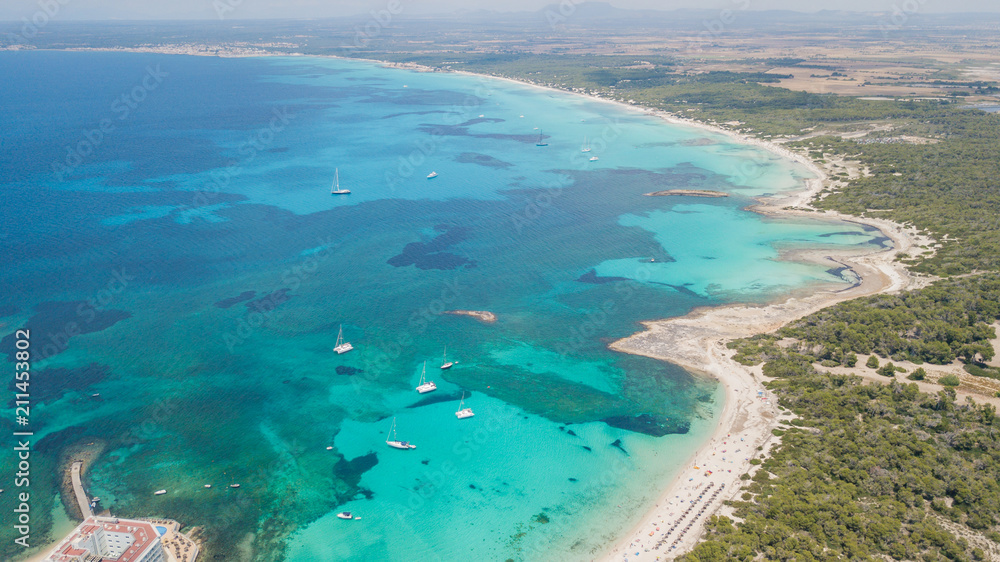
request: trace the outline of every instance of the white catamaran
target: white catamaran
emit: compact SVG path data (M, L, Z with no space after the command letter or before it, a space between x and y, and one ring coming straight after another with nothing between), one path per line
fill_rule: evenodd
M396 437L396 420L394 417L389 434L386 441L387 445L394 448L407 450L416 448L417 447L406 441L399 441Z
M335 172L335 179L332 187L331 188L331 195L340 195L349 194L352 192L348 189L342 189L339 185L339 167Z
M421 376L419 384L416 388L417 392L423 394L437 389L436 384L432 381L426 381L426 360L423 366L423 370Z
M471 408L463 408L464 404L464 393L463 391L462 399L460 403L459 410L455 414L458 419L463 419L475 416Z
M343 334L343 329L341 324L335 347L333 349L336 353L341 354L348 352L354 349L352 344L348 342L344 341Z

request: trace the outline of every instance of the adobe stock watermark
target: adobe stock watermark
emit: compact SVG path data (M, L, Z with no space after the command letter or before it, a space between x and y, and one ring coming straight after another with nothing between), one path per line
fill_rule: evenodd
M423 544L423 533L412 525L413 515L429 508L433 499L443 493L449 494L456 478L467 471L462 469L474 460L479 452L490 448L492 442L508 433L510 428L521 421L523 412L515 407L504 404L493 412L472 430L455 440L443 456L435 459L435 468L424 468L421 473L414 475L418 483L417 487L409 488L405 504L397 503L393 514L396 518L396 526L402 536L406 536L408 540ZM421 558L421 560L446 560L439 556L433 554Z
M383 9L370 11L370 17L364 25L355 25L354 30L353 40L352 44L341 45L342 48L349 49L355 49L368 47L372 41L382 35L385 29L390 26L394 18L404 12L403 0L389 0Z
M136 280L135 272L121 267L112 270L105 285L94 293L92 297L84 301L79 302L75 310L75 318L66 322L60 330L45 333L40 350L36 355L35 364L36 369L41 368L48 359L68 349L70 339L75 336L82 335L87 327L98 319L98 314L104 311L127 290L131 283Z
M536 191L533 197L526 201L523 208L512 216L511 220L518 235L522 234L529 225L538 219L563 195L564 189L572 184L572 180L565 176L561 176L549 182L541 189ZM591 141L591 152L575 152L567 160L569 166L579 169L586 169L592 153L600 154L606 151L608 147L619 139L624 131L619 120L608 120L600 134Z
M731 7L722 9L716 18L709 20L703 20L702 24L703 30L699 32L696 38L688 42L687 51L701 51L703 42L708 41L716 40L736 21L738 12L742 12L750 9L752 4L751 0L730 0Z
M27 42L34 38L54 19L61 13L63 7L67 6L72 0L37 0L38 9L30 17L22 17L20 34L11 33L7 32L7 37L11 44L22 44Z
M272 116L268 124L255 130L237 149L237 154L241 157L238 161L228 166L214 170L209 174L210 180L204 184L202 188L196 192L192 200L192 207L208 205L214 199L227 187L233 179L241 175L244 167L255 159L258 153L265 151L274 143L276 135L285 130L297 116L284 107L272 109Z
M652 270L648 262L642 262L636 268L634 272L627 281L618 282L614 284L615 298L610 298L601 303L599 307L587 312L584 319L575 326L570 327L566 339L557 344L557 352L563 357L571 356L585 348L604 331L603 329L615 314L619 313L622 307L636 297L638 288L652 278Z
M155 67L147 66L145 74L136 86L117 97L110 103L110 111L113 117L102 118L94 128L82 132L82 138L74 144L65 145L66 155L63 159L54 161L51 165L52 170L58 181L63 181L77 170L106 140L108 135L116 130L116 121L124 121L146 100L150 93L158 88L169 74L161 69L159 63Z
M891 13L887 16L880 19L878 26L884 38L888 38L892 32L900 31L909 22L910 18L918 13L927 0L905 0L900 4L894 3L891 7Z
M556 4L553 4L545 10L544 15L551 29L555 31L564 26L577 11L577 6L588 0L562 0Z
M522 560L544 560L552 555L551 537L571 536L579 532L572 515L593 509L595 498L606 497L616 494L622 485L622 481L630 475L633 465L623 456L615 459L601 471L600 475L589 480L577 489L564 505L558 506L558 512L561 516L554 515L546 525L544 533L533 533L526 538L520 552Z
M387 170L384 174L384 180L392 192L402 185L416 174L417 168L425 163L429 157L437 152L441 144L447 140L448 136L432 130L428 138L415 140L413 144L414 148L405 156L400 156L397 160L395 169ZM491 95L494 91L489 81L480 76L474 92L465 97L460 104L454 105L447 109L447 115L444 119L444 126L458 126L468 121L480 112L483 100Z
M456 277L443 283L439 296L431 300L424 306L412 313L408 320L408 329L397 334L394 340L365 352L362 359L364 368L360 374L351 375L351 383L356 392L360 393L381 378L382 374L393 366L407 349L413 346L415 342L414 338L426 332L431 323L436 322L462 294L462 288Z
M301 286L319 272L320 265L329 259L336 244L332 236L327 236L317 241L319 250L308 254L299 262L282 271L280 282L282 286L261 297L246 303L246 313L235 320L235 330L222 334L222 340L229 353L235 353L236 348L246 342L255 331L266 325L273 317L278 306L288 301Z
M234 11L243 4L243 0L213 0L212 6L219 20L224 20L227 14Z

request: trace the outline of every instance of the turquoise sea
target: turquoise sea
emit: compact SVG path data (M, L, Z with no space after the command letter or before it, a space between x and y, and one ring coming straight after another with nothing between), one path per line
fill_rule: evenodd
M855 225L767 219L745 210L755 196L800 188L809 171L764 151L611 104L476 76L389 69L363 62L301 57L232 59L120 53L0 52L0 96L0 214L3 249L0 348L13 362L15 328L31 330L32 534L36 545L70 525L59 503L60 462L76 446L104 447L84 480L114 515L170 517L203 530L209 560L573 560L586 558L633 525L712 429L723 404L719 386L668 364L607 351L607 343L640 329L638 321L681 315L697 306L766 301L796 290L852 283L851 273L776 259L784 248L883 245L880 234ZM643 193L676 188L726 190L729 198L644 197ZM0 559L23 555L6 524L0 528ZM392 421L416 450L393 450L384 444ZM14 456L0 454L0 487L13 491ZM13 377L0 424L8 435L14 428ZM495 324L443 313L454 310L492 311ZM424 363L437 392L415 393ZM355 352L332 353L340 326ZM462 396L476 417L459 421L454 415ZM330 196L336 171L349 196ZM3 493L0 511L11 513L15 494ZM445 346L453 369L440 370ZM340 511L350 511L361 520L340 521Z

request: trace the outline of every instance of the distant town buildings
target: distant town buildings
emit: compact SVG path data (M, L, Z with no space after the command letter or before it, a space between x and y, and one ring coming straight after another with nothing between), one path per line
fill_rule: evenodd
M93 516L89 517L64 539L43 561L48 562L92 562L98 560L104 562L162 562L165 558L159 534L154 526L146 521Z

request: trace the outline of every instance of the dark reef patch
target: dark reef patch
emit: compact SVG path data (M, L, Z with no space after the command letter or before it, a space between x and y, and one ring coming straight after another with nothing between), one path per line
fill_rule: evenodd
M634 416L613 416L600 420L612 427L649 435L657 437L673 434L686 434L690 428L689 422L685 421L676 422L666 417L648 414L641 414ZM613 446L620 446L620 439L617 445L612 442Z
M422 270L436 269L441 270L453 270L464 265L468 267L473 267L475 262L443 250L448 248L467 239L471 229L459 226L437 225L434 230L442 233L428 242L413 242L406 245L400 254L389 259L387 263L395 267L402 267L413 265Z
M624 277L604 276L598 276L595 269L592 269L578 278L577 281L582 283L593 284L604 284L624 281L628 281L629 279Z
M692 147L707 146L712 146L718 143L714 140L709 138L703 137L692 139L687 139L680 142L682 146Z
M892 241L889 237L883 236L877 236L872 239L872 243L878 245L882 248L886 249L890 249L894 247Z
M336 375L347 376L354 376L352 375L363 373L364 370L348 366L340 365L335 368Z
M853 231L843 231L839 232L836 232L821 234L816 237L823 238L838 236L869 236L868 233Z
M28 320L22 328L33 332L33 361L38 361L58 354L66 350L70 339L75 336L102 331L121 321L132 317L130 312L118 310L99 310L96 302L80 301L52 301L39 304L35 307L35 315ZM12 332L0 340L0 347L7 349L9 361L14 362L16 350L14 343L16 333Z
M456 126L462 127L466 127L481 123L501 123L506 121L504 119L494 118L490 118L478 117L459 124Z
M251 299L256 295L256 291L246 291L237 296L224 299L217 302L213 305L219 308L226 309L241 302Z
M489 155L469 152L465 152L460 154L454 158L455 161L461 163L469 163L496 169L505 169L513 166L513 164L500 160Z
M461 399L462 394L457 392L455 393L436 393L432 396L422 399L406 407L408 409L417 408L439 403L452 401L457 402ZM465 398L468 398L472 395L466 391Z
M34 401L47 404L58 400L64 396L67 392L78 391L100 382L109 376L111 372L110 367L94 363L82 367L70 368L48 368L33 373L30 382L31 396ZM20 392L15 389L16 381L12 376L7 388L11 391L11 398L7 406L14 408L14 401L13 392Z
M426 124L419 127L419 131L429 134L439 136L443 136L466 137L484 139L508 140L528 144L535 144L538 140L538 136L531 134L518 135L514 134L484 133L475 134L469 132L468 128L460 125L438 125Z
M616 439L615 441L610 444L610 446L617 448L627 456L630 456L626 450L624 448L621 439Z
M695 292L690 289L685 285L663 284L664 285L670 287L676 291L687 296L701 299L705 299L706 297Z
M253 311L264 313L271 311L279 305L285 303L291 298L288 294L290 288L281 288L266 295L258 299L246 303L246 307Z
M368 99L357 99L354 103L366 103L381 104L388 103L400 105L422 106L440 106L459 107L468 104L481 104L486 103L484 99L451 90L426 90L414 88L410 88L404 91L386 90L379 90L368 88L370 92Z
M447 110L430 110L428 111L421 111L403 112L395 113L381 117L381 119L389 119L402 116L413 115L445 114L451 114L455 112Z
M338 505L347 502L361 494L369 500L372 496L372 492L359 486L362 476L379 463L376 452L371 452L366 455L360 456L352 460L341 457L333 467L334 477L341 480L347 485L346 490L340 487L335 487L333 491Z

